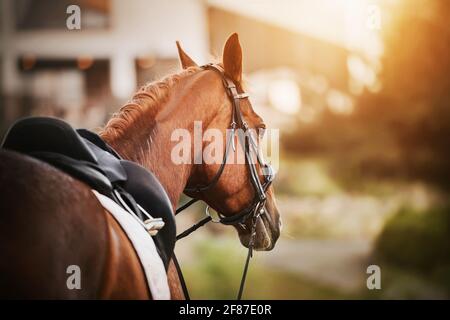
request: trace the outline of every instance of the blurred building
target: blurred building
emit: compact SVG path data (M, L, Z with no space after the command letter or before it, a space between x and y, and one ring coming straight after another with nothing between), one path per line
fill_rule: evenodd
M362 50L349 40L346 21L332 21L328 24L322 21L328 17L345 15L336 11L340 7L327 0L313 2L306 0L258 0L252 1L222 0L173 0L169 1L149 0L2 0L0 15L1 46L0 51L0 132L16 118L26 115L52 115L64 118L73 124L91 128L100 125L112 111L117 109L143 83L156 79L178 68L175 40L180 40L188 53L199 63L209 62L209 53L220 56L224 42L231 33L238 32L244 48L244 66L254 102L262 116L273 121L273 126L280 127L287 121L312 121L326 108L343 113L352 111L352 95L355 90L354 74L365 75L365 64L354 53ZM81 8L81 30L69 30L66 25L68 6L76 4Z
M89 127L101 123L108 109L116 109L119 103L130 97L138 85L166 74L169 69L177 67L175 40L180 40L193 57L203 60L208 47L207 42L206 14L202 0L157 1L137 0L130 1L112 0L62 0L58 1L44 0L1 0L1 36L0 65L3 121L23 115L34 114L51 114L67 118L71 122ZM67 6L77 4L81 10L81 30L67 30L66 19L71 15L66 12Z
M245 46L244 55L244 66L253 100L257 99L256 107L264 119L271 119L273 127L282 128L294 127L286 124L294 124L298 121L313 121L324 109L329 108L336 112L351 112L353 106L349 86L351 77L347 64L351 51L342 43L312 34L305 28L295 28L291 26L278 24L272 19L270 10L261 10L260 14L254 14L259 10L254 10L233 0L229 1L225 5L219 1L211 0L211 5L208 10L209 32L211 51L216 55L220 54L224 42L230 33L235 32L239 34L241 41ZM252 2L252 9L264 8L267 1ZM307 12L297 12L298 20L307 16ZM275 2L273 10L277 10ZM296 9L294 4L292 10ZM301 3L306 1L297 1Z

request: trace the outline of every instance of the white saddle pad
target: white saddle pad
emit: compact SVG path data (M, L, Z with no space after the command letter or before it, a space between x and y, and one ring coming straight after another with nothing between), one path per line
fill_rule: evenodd
M115 219L123 229L127 235L135 249L140 260L142 266L144 270L148 285L153 299L158 300L166 300L170 299L170 294L167 276L163 262L156 249L153 239L139 223L127 212L121 207L109 198L93 190L92 191L106 210L111 213Z

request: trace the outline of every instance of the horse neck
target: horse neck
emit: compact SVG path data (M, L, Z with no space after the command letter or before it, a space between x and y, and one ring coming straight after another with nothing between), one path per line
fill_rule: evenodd
M181 81L173 90L180 90L175 94L171 94L167 100L159 105L158 110L151 115L143 113L140 118L142 123L130 124L121 135L103 135L104 140L109 144L125 159L136 162L153 172L165 189L174 208L176 208L181 195L193 171L193 164L175 164L171 158L171 146L175 143L171 139L172 132L176 129L184 129L189 131L191 137L193 137L193 123L197 120L206 121L213 116L210 112L204 111L212 109L207 107L201 94L191 92L190 85L183 85Z

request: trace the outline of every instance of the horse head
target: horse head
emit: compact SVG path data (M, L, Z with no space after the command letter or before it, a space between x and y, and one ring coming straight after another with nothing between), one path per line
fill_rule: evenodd
M204 130L214 130L222 135L203 139L203 149L206 150L213 139L222 139L222 154L226 156L215 157L221 161L203 161L195 165L187 182L186 194L196 199L203 200L218 213L217 221L232 225L236 228L241 242L246 247L251 246L257 250L272 250L280 234L281 222L279 211L276 205L274 191L271 184L272 174L270 167L264 163L261 156L257 156L258 150L257 142L264 133L266 125L263 120L254 110L250 101L243 88L242 81L242 50L237 34L232 34L225 44L221 63L204 66L204 77L191 89L209 93L204 103L213 108L213 116L208 119L207 123L202 123ZM177 42L180 61L183 69L197 68L197 64L188 55ZM244 155L239 158L239 152ZM248 151L249 155L244 154Z

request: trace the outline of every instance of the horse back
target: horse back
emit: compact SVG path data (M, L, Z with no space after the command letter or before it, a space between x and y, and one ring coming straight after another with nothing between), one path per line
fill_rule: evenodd
M86 299L116 297L127 297L125 284L136 282L145 283L137 258L123 232L105 212L88 186L72 178L66 174L38 160L15 152L0 150L0 298ZM136 297L148 297L145 285ZM128 263L122 263L121 255L125 257ZM124 280L123 272L130 274Z

